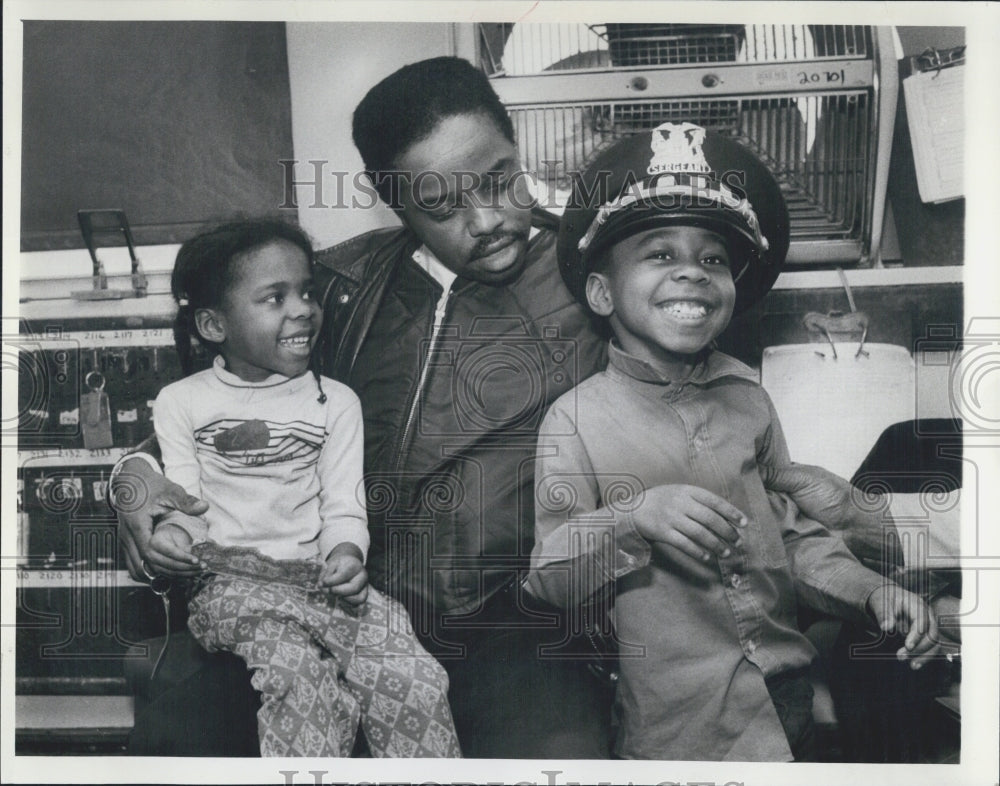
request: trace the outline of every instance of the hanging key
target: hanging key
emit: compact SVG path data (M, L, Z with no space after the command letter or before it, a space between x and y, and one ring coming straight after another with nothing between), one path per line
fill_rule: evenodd
M92 371L85 377L85 384L91 391L80 396L80 423L85 449L96 449L112 447L113 443L110 406L108 395L104 390L105 382L103 375L96 371Z

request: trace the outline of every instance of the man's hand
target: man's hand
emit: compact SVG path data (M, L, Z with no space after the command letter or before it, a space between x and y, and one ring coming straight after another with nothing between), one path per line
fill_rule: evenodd
M761 465L760 469L764 485L770 490L787 493L803 513L832 530L844 529L853 526L869 526L875 521L881 525L882 519L873 517L873 512L860 509L852 498L854 491L849 482L822 467L802 464L790 464L783 467Z
M141 459L133 458L125 461L112 486L112 497L116 502L119 525L119 535L123 545L129 574L135 580L146 581L146 573L141 569L144 559L151 570L157 573L176 576L194 576L202 570L199 561L192 555L179 559L173 553L151 548L154 523L167 513L177 511L193 516L203 515L209 507L206 503L190 495L180 486L171 482Z
M747 517L731 504L714 493L696 486L672 484L658 486L645 491L642 501L633 512L633 520L640 535L653 544L672 548L703 564L714 555L725 557L739 544L740 532L747 524Z
M787 493L805 515L819 522L832 531L842 531L845 544L856 556L870 564L883 564L886 570L892 566L903 564L901 547L888 506L888 498L873 499L869 505L862 506L863 494L847 481L822 467L802 464L790 464L783 467L761 465L760 470L765 487L772 491Z
M351 605L358 606L364 602L368 593L368 579L361 550L353 543L346 542L336 545L327 558L319 580L320 586L324 588L332 595L340 598Z
M887 633L898 632L905 637L904 645L896 653L898 659L904 661L909 660L911 669L917 670L936 653L941 643L936 618L927 605L919 596L905 590L892 582L888 582L875 590L868 600L868 609L874 616L882 630Z
M150 540L150 552L169 555L174 559L182 561L193 557L191 551L192 537L185 529L173 523L176 518L185 516L187 514L173 513L170 520L158 523Z

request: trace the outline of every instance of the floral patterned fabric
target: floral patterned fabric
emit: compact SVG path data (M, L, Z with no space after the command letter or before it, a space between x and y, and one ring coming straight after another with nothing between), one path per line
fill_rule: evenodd
M263 694L258 726L262 756L350 756L360 724L373 757L457 757L461 755L447 699L448 677L442 666L418 643L405 610L399 603L371 589L366 602L358 609L336 601L323 592L241 576L211 575L202 579L190 604L189 629L208 651L228 650L245 660L252 673L252 685Z

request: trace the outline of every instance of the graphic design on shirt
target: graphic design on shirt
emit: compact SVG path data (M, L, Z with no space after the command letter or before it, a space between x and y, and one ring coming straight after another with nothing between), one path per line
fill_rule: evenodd
M284 423L260 420L220 419L196 430L194 436L199 451L216 455L227 465L232 467L261 466L304 459L311 463L317 459L326 436L324 426L300 421Z

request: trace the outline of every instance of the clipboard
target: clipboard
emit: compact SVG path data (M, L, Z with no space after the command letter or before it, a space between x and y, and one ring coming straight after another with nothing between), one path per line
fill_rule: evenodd
M920 55L909 58L911 74L902 81L919 194L923 203L938 203L964 197L964 157L965 121L964 108L965 46L945 50L927 49Z

